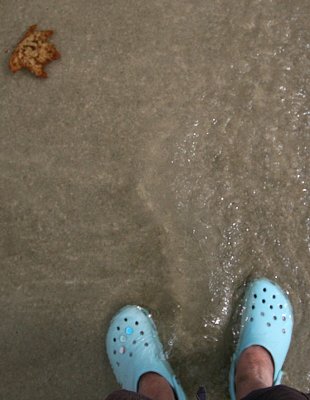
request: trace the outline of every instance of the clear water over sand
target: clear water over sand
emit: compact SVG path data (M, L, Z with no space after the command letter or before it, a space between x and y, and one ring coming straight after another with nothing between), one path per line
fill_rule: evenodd
M310 245L309 184L310 106L309 98L310 36L309 26L310 4L308 0L292 1L253 0L229 1L172 0L145 1L11 1L1 0L0 71L1 252L0 397L9 400L101 399L117 386L104 351L104 339L109 320L118 308L128 303L140 304L152 312L172 364L191 399L198 384L205 383L212 400L228 398L227 378L233 345L237 332L238 306L247 281L264 275L278 282L289 294L295 310L294 340L287 361L285 383L310 392L309 334L310 296L309 251ZM50 78L42 81L23 71L13 75L6 69L10 51L27 28L36 22L43 29L55 29L53 40L63 57L46 68Z

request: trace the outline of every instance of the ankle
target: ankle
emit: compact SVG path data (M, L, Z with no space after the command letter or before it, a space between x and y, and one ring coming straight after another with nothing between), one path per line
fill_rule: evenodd
M273 361L268 351L262 347L258 346L251 346L242 353L237 363L235 379L236 391L236 396L238 400L244 397L251 392L255 390L272 386L273 382L273 376L274 370Z
M166 379L160 375L152 372L145 373L147 374L142 375L139 381L138 386L138 392L141 394L151 398L153 400L175 400L174 393L170 385Z

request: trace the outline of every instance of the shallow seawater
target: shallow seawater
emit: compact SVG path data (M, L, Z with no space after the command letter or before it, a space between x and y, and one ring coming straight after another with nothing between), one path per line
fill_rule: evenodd
M296 350L302 346L304 355L310 350L307 344L308 331L309 299L308 282L309 246L309 75L304 72L309 64L309 36L300 3L293 5L270 2L255 2L240 4L238 9L228 2L224 11L222 2L217 2L211 12L203 13L203 8L191 17L190 29L199 25L198 32L192 33L191 41L195 41L195 33L199 38L199 44L190 46L186 43L180 44L179 52L188 54L187 67L191 72L183 90L188 95L175 100L175 110L157 120L158 131L149 147L145 170L139 181L139 187L164 232L163 250L167 260L167 279L176 306L173 330L174 348L170 353L188 390L205 381L211 397L222 397L227 387L227 375L234 336L231 332L237 332L238 308L246 283L256 277L265 276L279 283L289 294L294 304L296 321L293 347L287 365L288 374L286 382L309 389L309 377L306 357L303 363L296 360L303 356Z
M35 390L46 398L100 398L117 387L104 352L104 337L109 320L119 307L128 303L140 304L152 313L171 363L191 399L199 384L205 384L212 399L228 398L228 374L233 347L237 339L240 305L247 282L262 275L279 283L289 295L295 310L295 325L292 345L286 365L285 383L310 392L309 338L310 282L309 263L310 241L309 184L310 110L310 36L309 25L310 5L309 1L267 0L217 1L163 0L154 2L117 0L86 6L79 0L73 9L66 0L50 10L63 54L62 65L50 66L49 95L25 74L3 84L2 160L5 173L2 181L4 237L2 302L7 322L1 335L8 340L2 350L22 381L26 364L29 378L39 373L38 381L30 383L27 400ZM14 399L13 377L6 371L4 392L7 399ZM11 336L17 320L27 341L17 341ZM47 347L44 357L27 358L27 349L41 351ZM24 113L22 120L14 120L17 98ZM43 339L49 328L55 337L49 341ZM79 45L68 46L73 32ZM43 8L38 8L35 16L44 19ZM6 5L6 15L14 15L10 5ZM19 92L29 93L31 104ZM13 27L7 23L11 41ZM20 357L25 357L24 367L20 367ZM20 3L18 17L25 11ZM71 21L66 29L62 23Z

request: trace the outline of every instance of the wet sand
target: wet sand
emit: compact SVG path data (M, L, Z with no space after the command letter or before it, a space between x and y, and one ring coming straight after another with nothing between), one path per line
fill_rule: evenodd
M190 399L199 384L205 384L212 400L228 398L228 373L233 346L238 333L238 307L247 281L263 275L279 283L289 294L295 310L294 340L287 359L285 383L310 392L309 336L310 284L309 146L310 132L309 72L310 38L309 23L310 5L308 1L204 1L196 0L120 1L1 1L0 36L1 66L0 71L1 199L0 216L1 238L0 301L2 317L0 327L0 397L7 400L101 399L117 387L104 350L104 339L110 318L124 304L140 304L152 312L171 362ZM40 81L25 71L12 75L7 68L9 53L27 28L36 22L43 29L55 29L52 39L63 57L47 67L49 79Z

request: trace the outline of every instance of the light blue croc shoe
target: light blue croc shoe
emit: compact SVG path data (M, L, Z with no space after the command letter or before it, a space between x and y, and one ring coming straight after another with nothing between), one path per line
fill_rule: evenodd
M253 345L261 346L268 350L273 359L274 365L274 385L280 384L283 373L282 368L290 345L293 328L293 312L291 304L287 296L278 285L264 278L252 281L246 291L244 304L242 312L240 334L236 350L232 358L229 380L229 387L231 399L235 400L235 370L237 362L243 350Z
M112 320L106 338L106 346L109 359L116 378L119 384L125 389L137 392L139 379L144 374L148 372L154 372L159 374L167 380L173 389L177 400L186 400L185 394L178 380L172 370L167 360L163 351L163 347L159 339L156 327L149 313L144 309L138 306L126 306L117 313Z

